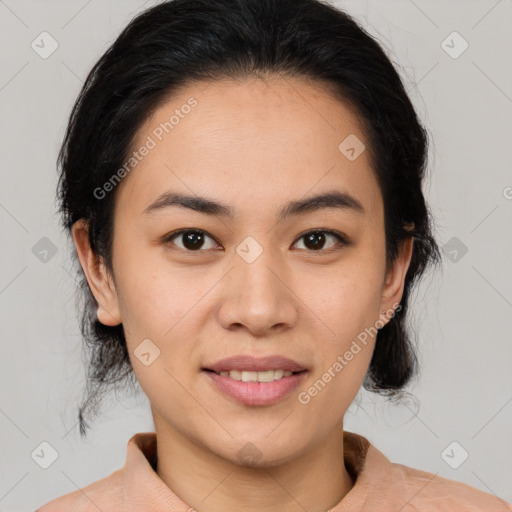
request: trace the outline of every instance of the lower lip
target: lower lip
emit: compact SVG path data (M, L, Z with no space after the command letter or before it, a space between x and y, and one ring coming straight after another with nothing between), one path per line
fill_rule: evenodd
M305 376L308 371L299 372L283 378L269 382L248 382L238 381L227 376L223 376L211 371L204 371L219 390L230 396L239 402L247 405L258 406L270 405L276 403L287 395L298 386Z

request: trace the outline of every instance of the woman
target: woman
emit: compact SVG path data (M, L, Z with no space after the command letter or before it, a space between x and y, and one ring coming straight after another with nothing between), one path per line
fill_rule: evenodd
M316 0L175 0L152 7L133 20L93 68L74 107L59 158L62 173L58 188L63 223L73 237L87 299L81 328L91 349L90 393L79 413L81 435L86 433L85 412L96 404L103 386L134 375L150 402L156 432L135 434L128 443L125 466L109 476L42 506L39 512L104 510L113 511L349 511L512 510L504 501L470 486L391 462L363 436L343 430L343 416L361 388L396 397L416 372L416 361L405 321L412 286L439 256L422 187L426 166L427 138L397 73L381 48L349 15Z

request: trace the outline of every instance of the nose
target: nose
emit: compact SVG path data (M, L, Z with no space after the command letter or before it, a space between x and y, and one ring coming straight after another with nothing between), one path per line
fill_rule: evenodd
M293 289L293 277L290 270L278 255L271 251L266 249L253 261L244 259L236 254L234 260L234 267L228 274L224 280L224 288L221 297L222 302L218 311L219 321L224 329L231 330L246 330L253 336L265 336L292 328L296 323L298 318L297 297L296 293Z

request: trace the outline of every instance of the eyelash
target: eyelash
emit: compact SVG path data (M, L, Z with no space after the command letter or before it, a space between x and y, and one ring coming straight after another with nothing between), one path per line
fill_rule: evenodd
M313 233L321 233L334 236L342 247L351 245L346 237L341 233L334 230L317 228L301 234L293 245L306 236ZM183 229L170 233L163 238L163 243L169 244L176 238L185 233L190 233L190 232L202 234L207 236L218 243L210 234L203 230L192 228ZM326 249L313 250L303 249L299 250L305 250L310 253L324 253L336 250L336 246ZM206 252L207 250L200 249L196 251L189 250L178 247L176 250L189 253L195 253Z

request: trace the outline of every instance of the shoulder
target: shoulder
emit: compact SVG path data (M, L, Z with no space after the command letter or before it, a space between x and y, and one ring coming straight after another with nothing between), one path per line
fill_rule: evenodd
M391 461L363 436L353 433L345 432L345 464L356 478L354 488L346 495L347 510L379 510L383 512L400 510L402 512L480 512L512 512L512 505L499 497L458 481L442 477L437 473L432 473Z
M98 510L110 510L117 505L122 506L123 502L123 468L106 477L90 484L85 487L59 497L52 500L36 510L36 512L98 512Z
M462 512L503 512L512 511L512 505L498 497L461 482L439 476L439 475L396 463L390 463L392 476L401 488L404 502L403 512L420 510L424 512L434 511L439 512L456 510Z

